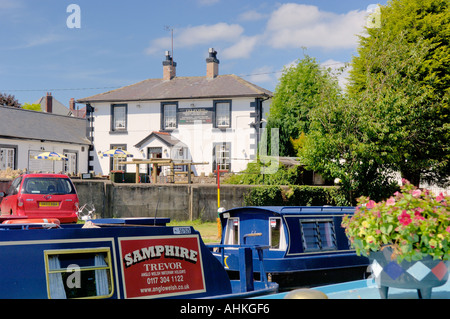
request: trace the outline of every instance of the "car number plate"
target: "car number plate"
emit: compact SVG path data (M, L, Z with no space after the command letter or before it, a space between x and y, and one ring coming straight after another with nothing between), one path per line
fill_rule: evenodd
M59 206L59 202L39 202L39 206L42 207L55 207Z

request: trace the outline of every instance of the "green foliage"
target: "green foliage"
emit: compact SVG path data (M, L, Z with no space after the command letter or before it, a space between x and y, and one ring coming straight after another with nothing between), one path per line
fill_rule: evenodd
M369 142L368 132L361 127L360 119L356 116L359 110L353 103L342 100L340 104L330 105L315 109L311 115L312 129L308 135L304 146L300 151L299 155L303 163L309 168L318 172L328 179L338 179L342 188L346 193L352 205L357 197L365 195L377 200L381 200L393 192L397 188L393 173L378 156L377 149Z
M274 186L260 186L250 189L244 196L244 204L247 206L322 206L326 205L337 206L346 206L350 204L338 187L325 187L315 186L293 185L288 187Z
M247 206L285 206L282 194L282 189L278 186L260 186L252 188L249 192L244 194L244 205Z
M23 109L35 111L42 111L41 106L40 104L34 104L24 103L22 106Z
M284 69L280 81L275 90L271 105L270 114L268 118L267 129L278 128L280 139L279 143L280 147L280 156L296 156L296 152L291 142L291 138L296 140L302 132L307 133L309 130L309 113L313 108L336 98L340 93L337 81L330 76L327 70L324 70L312 57L306 56L303 60L298 60L296 65Z
M310 121L309 132L298 155L306 166L329 178L338 178L352 203L358 197L364 195L378 201L387 198L397 187L394 172L400 172L415 185L424 180L446 187L450 182L450 149L449 94L450 56L449 45L450 25L449 2L438 0L394 0L381 9L381 28L367 29L367 36L360 38L359 55L353 59L350 80L346 95L319 105L309 112Z
M309 172L305 171L301 166L286 167L279 163L278 170L272 174L262 174L262 169L265 165L259 161L256 161L248 164L246 169L237 174L228 177L222 182L225 184L248 185L291 185L306 184L306 181L309 177Z
M358 106L358 118L360 127L366 134L366 144L370 145L376 155L376 162L399 172L417 186L422 179L445 187L449 184L450 164L450 123L449 119L450 77L450 5L448 0L396 0L381 8L381 27L367 30L368 36L360 38L359 55L352 60L352 70L348 90L352 98Z

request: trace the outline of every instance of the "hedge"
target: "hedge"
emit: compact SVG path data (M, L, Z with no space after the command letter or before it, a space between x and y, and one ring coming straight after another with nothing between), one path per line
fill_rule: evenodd
M349 206L350 204L346 197L338 187L305 186L303 185L294 185L292 186L260 186L250 189L244 196L244 204L247 206L322 206L326 205L335 206Z

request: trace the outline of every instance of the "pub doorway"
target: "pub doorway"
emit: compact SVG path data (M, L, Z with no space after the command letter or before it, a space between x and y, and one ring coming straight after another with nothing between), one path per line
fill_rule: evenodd
M147 150L147 159L160 158L162 158L162 147L148 147ZM151 176L152 165L147 165L147 171L150 176ZM161 172L161 167L158 166L157 171L157 176L159 176Z

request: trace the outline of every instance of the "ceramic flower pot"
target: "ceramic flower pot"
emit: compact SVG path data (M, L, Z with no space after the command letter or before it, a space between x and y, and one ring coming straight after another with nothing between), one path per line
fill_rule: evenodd
M439 260L434 260L430 255L419 261L408 262L404 260L399 264L396 260L391 258L392 250L390 247L385 247L380 251L371 253L369 257L371 264L372 272L375 277L375 281L378 285L381 298L387 299L389 287L408 289L417 289L419 299L431 299L432 288L444 285L448 279L448 266L446 262Z

